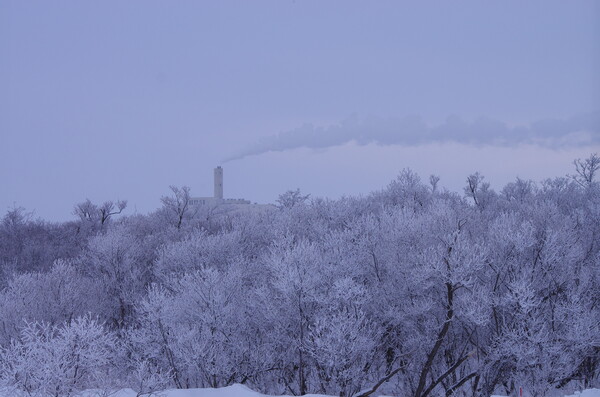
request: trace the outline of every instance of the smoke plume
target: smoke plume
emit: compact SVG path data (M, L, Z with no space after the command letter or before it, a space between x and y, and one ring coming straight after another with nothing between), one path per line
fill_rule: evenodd
M457 143L471 145L515 146L522 144L534 144L551 148L572 147L596 144L600 143L600 111L575 116L565 119L544 119L525 126L509 126L503 122L487 118L479 118L471 122L466 121L456 116L450 116L441 125L429 125L419 116L409 116L401 118L383 118L371 117L361 120L355 115L350 117L338 124L324 127L305 124L295 129L267 137L226 160L230 161L271 151L284 151L300 148L326 148L354 142L360 145L372 144L413 146L431 143Z

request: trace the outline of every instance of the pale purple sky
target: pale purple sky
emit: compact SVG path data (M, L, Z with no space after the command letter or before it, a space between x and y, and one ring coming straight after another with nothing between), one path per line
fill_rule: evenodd
M225 197L242 197L259 202L273 202L281 192L298 187L314 196L337 197L346 194L363 194L383 187L407 166L427 178L430 172L441 175L441 185L459 191L469 173L479 171L498 189L518 176L538 180L571 172L571 160L600 150L600 3L596 1L492 1L420 2L292 1L4 1L0 1L0 213L15 203L48 220L73 219L72 206L83 200L129 199L128 213L145 213L158 207L169 185L188 185L197 196L212 195L212 167L221 164L225 171Z

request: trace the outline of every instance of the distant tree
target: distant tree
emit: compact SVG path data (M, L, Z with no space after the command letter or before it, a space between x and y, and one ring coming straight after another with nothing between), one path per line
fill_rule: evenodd
M127 200L120 200L116 202L111 201L107 201L100 205L96 205L88 199L87 200L76 205L74 209L74 214L78 216L83 224L93 227L98 227L102 229L112 216L121 214L127 205Z
M478 208L482 210L486 208L489 204L491 200L495 197L495 192L490 188L490 184L488 182L484 182L484 176L483 176L477 172L475 174L471 174L467 179L467 184L464 189L464 193L466 197L470 197Z
M581 160L582 159L577 159L573 161L574 167L575 165L576 174L570 177L581 186L586 188L591 186L594 182L594 179L598 170L600 170L600 156L595 153L590 155L587 159Z
M433 194L437 192L438 185L440 178L439 176L435 175L431 174L433 175L430 175L429 180Z
M504 198L509 201L517 201L522 204L529 201L532 201L536 189L535 182L528 180L524 180L519 178L514 182L509 183L502 189L501 193Z
M126 208L127 204L127 200L120 200L115 203L111 201L104 202L99 208L101 225L103 225L114 215L121 214L124 209Z
M183 220L190 211L190 188L186 186L179 188L175 186L169 186L174 196L164 196L160 199L165 209L176 218L174 223L177 229L181 228Z
M302 195L299 188L295 190L290 190L280 195L276 201L278 204L279 208L291 208L299 204L305 203L310 196L311 195Z
M11 273L18 270L23 270L22 254L25 249L28 235L28 224L31 218L31 214L25 211L24 207L14 207L6 212L0 224L0 288L6 283L9 278Z
M57 259L69 259L77 256L85 242L85 237L76 235L78 226L70 222L64 223L49 223L39 219L32 219L32 214L20 207L16 207L8 211L0 221L0 287L6 284L10 277L10 273L18 273L30 271L48 271Z
M154 271L157 278L168 279L173 276L209 268L224 270L239 257L242 255L243 243L238 232L220 233L210 235L204 230L195 230L182 240L167 244L158 249L158 256L154 264Z
M398 176L382 191L372 194L372 202L385 206L398 206L404 208L408 208L414 211L420 211L426 208L430 201L432 191L426 185L422 183L421 178L412 170L407 168L402 170Z
M6 228L10 230L22 226L31 220L32 216L32 212L28 212L22 207L17 207L15 206L11 209L9 209L2 219L2 225Z

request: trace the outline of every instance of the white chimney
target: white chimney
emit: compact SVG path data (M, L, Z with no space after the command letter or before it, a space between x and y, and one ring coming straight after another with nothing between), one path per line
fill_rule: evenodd
M219 199L223 199L223 170L221 166L219 166L214 169L214 198Z

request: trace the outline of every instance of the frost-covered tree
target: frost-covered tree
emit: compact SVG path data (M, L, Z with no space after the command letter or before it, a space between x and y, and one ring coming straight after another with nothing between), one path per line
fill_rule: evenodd
M105 234L99 235L90 240L88 247L80 259L83 272L99 282L103 290L103 298L102 303L110 316L111 324L121 328L126 327L128 322L132 321L133 307L143 294L145 287L150 282L151 272L150 264L143 261L146 257L138 241L123 227L115 227L108 230Z
M167 387L215 387L239 383L271 395L317 393L347 396L399 395L416 396L484 396L514 393L520 385L532 395L544 396L552 390L600 386L600 204L594 157L575 162L576 176L549 179L536 183L516 178L496 194L478 173L469 176L462 195L440 188L435 177L426 184L413 171L405 170L385 188L368 196L310 200L298 191L282 195L279 206L220 206L192 213L187 189L176 189L156 212L102 221L102 214L82 207L83 221L52 225L29 217L22 209L9 212L0 224L0 329L0 378L13 387L34 392L72 393L83 388L102 386L105 375L144 393ZM67 351L77 351L79 345L63 341L84 339L77 327L86 329L100 341L111 338L111 364L100 359L77 378L69 369L73 362ZM70 364L49 371L59 358ZM31 358L42 353L48 356L48 364Z
M299 189L294 190L290 190L280 195L277 200L278 206L281 208L291 208L299 204L305 203L310 196L311 195L303 195Z
M172 196L163 196L161 200L164 209L169 216L172 217L174 226L178 229L180 229L185 218L190 215L192 209L190 203L190 188L186 186L179 188L175 186L170 186L170 190L172 191Z
M595 177L597 173L600 168L600 157L595 153L590 155L586 160L578 159L573 161L575 168L576 174L572 176L573 180L583 187L587 188L593 185Z
M100 283L86 276L72 264L65 261L57 261L48 273L41 272L27 273L16 276L11 280L5 289L0 291L0 345L7 345L11 339L18 337L19 331L26 323L41 322L51 325L65 323L69 324L73 319L91 313L104 318L107 314L103 309L103 301L107 298Z
M488 182L484 182L484 178L478 171L474 174L470 175L467 179L467 184L464 188L464 192L465 196L472 199L475 206L482 210L486 208L495 197L495 192L490 188L490 184Z
M87 200L76 205L74 209L74 214L80 218L81 226L87 230L96 231L99 229L103 229L110 219L115 215L121 214L127 206L127 200L118 200L117 202L111 201L107 201L100 205L94 204L88 198Z
M86 388L102 388L110 386L110 377L115 375L113 360L117 346L116 339L111 333L104 329L103 325L90 317L78 317L68 324L51 325L47 323L30 323L23 328L19 339L0 351L0 382L3 386L25 391L30 395L59 397L72 396Z

